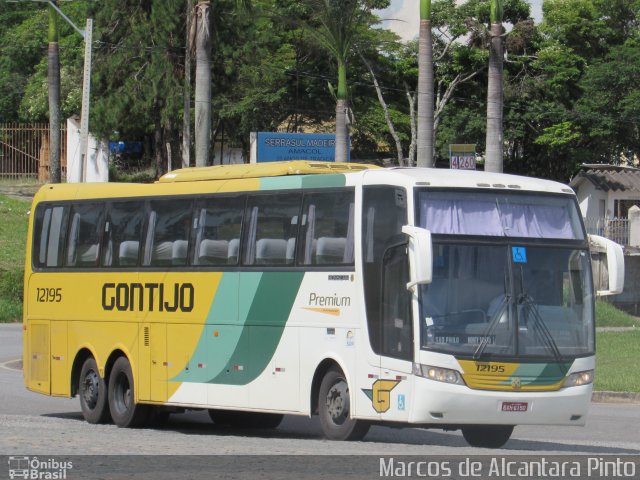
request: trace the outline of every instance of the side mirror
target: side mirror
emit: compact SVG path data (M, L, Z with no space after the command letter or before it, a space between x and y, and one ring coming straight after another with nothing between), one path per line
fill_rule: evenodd
M606 262L608 274L608 290L600 290L596 291L596 296L603 296L614 295L622 293L624 285L624 276L625 272L623 251L620 245L606 238L595 235L588 235L591 252L603 253L606 257Z
M408 235L409 239L408 246L408 250L410 269L410 281L407 285L407 289L413 290L416 285L431 283L433 274L432 245L431 232L425 229L413 226L406 225L402 227L402 232Z

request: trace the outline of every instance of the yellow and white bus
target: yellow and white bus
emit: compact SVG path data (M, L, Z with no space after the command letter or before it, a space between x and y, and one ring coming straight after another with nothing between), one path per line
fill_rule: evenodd
M83 417L92 423L112 421L122 427L141 426L186 409L207 409L215 423L276 428L284 415L318 415L325 437L341 440L362 438L372 423L458 429L472 446L500 447L518 424L583 425L590 401L595 360L594 295L589 247L574 192L564 185L536 179L491 173L407 168L383 169L361 165L299 162L182 169L166 175L154 184L47 184L35 195L29 224L24 293L24 372L27 389L53 396L79 396ZM614 294L622 289L623 271L621 248L598 237L609 253L609 291Z

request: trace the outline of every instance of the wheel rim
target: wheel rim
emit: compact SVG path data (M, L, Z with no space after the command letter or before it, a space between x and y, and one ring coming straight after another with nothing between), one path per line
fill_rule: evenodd
M120 373L116 379L114 395L115 405L116 408L119 413L122 414L129 410L132 403L132 399L131 390L128 378L125 373Z
M83 380L83 388L82 395L84 402L89 409L93 409L97 406L99 391L99 377L97 373L93 370L89 370L86 374Z
M347 382L341 379L332 385L327 394L326 403L327 411L332 422L336 425L342 425L349 417L349 411L350 407L349 400L349 392Z

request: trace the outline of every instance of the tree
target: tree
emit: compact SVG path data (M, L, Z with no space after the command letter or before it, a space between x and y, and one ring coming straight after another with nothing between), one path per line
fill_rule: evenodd
M51 183L61 183L60 146L60 126L61 122L60 113L60 63L58 41L58 14L52 6L48 6L49 22L48 37L49 41L48 46L48 82L49 104L49 153L50 157L49 172L49 179Z
M417 132L417 165L421 167L434 167L434 98L433 52L431 28L431 0L420 0L420 19L418 65L419 75L417 93L417 107L418 111Z
M146 140L148 154L154 153L156 177L164 172L169 151L177 150L177 128L181 119L184 42L184 10L182 2L176 0L164 2L151 2L107 0L94 7L96 38L101 48L96 49L93 74L93 104L91 112L92 132L102 139L112 139L116 133L119 139Z
M195 162L198 167L206 166L209 162L209 158L211 123L211 71L210 60L211 54L210 15L210 0L201 0L195 7L191 30L195 32L194 38L196 63L195 77Z
M490 41L487 98L487 118L486 149L485 170L491 172L503 172L503 166L503 63L502 24L504 11L502 0L491 0L490 31Z
M335 162L348 162L349 140L347 82L347 59L360 29L368 27L371 20L371 9L384 6L389 3L385 1L349 0L305 0L311 9L317 27L310 30L320 45L331 54L337 64L338 76L336 95L336 133Z
M210 0L199 0L194 10L194 16L192 20L192 36L196 54L195 103L195 146L196 166L204 166L209 164L209 152L211 145L211 102L212 98L211 91L211 21L210 16L211 4ZM251 0L236 0L236 9L249 9L251 5Z
M604 59L592 65L581 80L580 85L584 93L576 105L578 120L586 134L586 141L592 153L594 161L614 163L632 162L634 158L640 158L640 87L638 83L640 76L640 39L631 38L622 45L613 47Z

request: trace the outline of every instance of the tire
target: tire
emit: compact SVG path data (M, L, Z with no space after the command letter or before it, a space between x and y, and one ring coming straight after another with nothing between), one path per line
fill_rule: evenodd
M514 426L473 426L471 427L462 427L462 435L470 446L483 448L499 448L506 444L510 437L514 429Z
M78 388L81 409L83 416L88 423L97 424L110 422L111 418L108 405L107 384L100 375L95 358L89 357L83 363L80 374Z
M149 415L149 406L135 403L135 392L132 372L130 364L126 357L119 357L113 365L109 379L108 397L109 401L109 407L113 421L118 427L133 428L144 425Z
M358 440L363 439L370 427L370 424L361 420L356 420L351 418L349 386L342 371L334 367L327 371L321 383L319 392L318 403L318 411L322 430L326 438L333 440Z
M266 429L274 429L278 427L285 416L281 414L260 413L254 412L242 412L222 410L210 409L208 412L211 419L216 425L229 426L239 428Z

